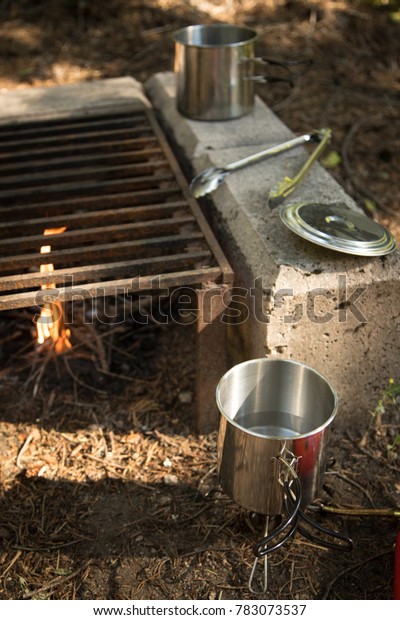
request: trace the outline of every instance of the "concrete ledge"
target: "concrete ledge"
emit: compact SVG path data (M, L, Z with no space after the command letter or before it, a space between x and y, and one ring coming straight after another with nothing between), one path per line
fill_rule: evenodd
M129 77L124 77L64 85L56 87L24 89L0 93L0 123L23 122L30 119L35 120L39 118L49 118L53 116L58 118L62 115L69 116L97 113L103 108L117 108L126 107L138 109L151 106L144 93L142 84L133 78Z
M329 379L338 392L341 404L337 424L368 420L368 415L389 378L400 376L400 327L400 255L398 251L386 257L370 258L346 255L319 247L300 238L291 232L281 223L278 210L271 210L266 204L270 189L286 175L293 176L309 156L305 148L299 148L231 174L220 188L200 202L235 272L236 280L236 316L231 332L240 349L233 352L235 361L268 355L295 359L316 368ZM165 130L181 157L189 180L192 174L212 165L223 165L244 156L293 137L289 129L257 98L253 112L240 119L221 122L192 121L182 116L176 109L174 73L155 74L145 85L145 91L157 111ZM357 211L357 206L332 177L318 162L286 202L317 201L324 203L341 201ZM307 127L305 133L317 128Z

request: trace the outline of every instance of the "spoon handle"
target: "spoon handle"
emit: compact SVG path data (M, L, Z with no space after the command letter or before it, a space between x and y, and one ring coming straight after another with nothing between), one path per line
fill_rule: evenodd
M329 128L323 128L318 133L319 139L316 141L320 142L314 151L303 165L296 175L292 178L286 176L278 185L271 190L268 199L268 203L271 208L277 206L294 190L313 164L319 157L331 139L332 133Z
M224 166L224 171L230 172L244 167L252 163L255 163L264 158L269 157L301 145L307 142L317 140L319 139L319 132L308 133L285 142L274 146L243 158L237 161Z

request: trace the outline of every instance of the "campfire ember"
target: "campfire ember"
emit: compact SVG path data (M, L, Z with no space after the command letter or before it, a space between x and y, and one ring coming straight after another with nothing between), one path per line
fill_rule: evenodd
M38 345L49 348L54 347L55 354L59 355L72 348L71 343L69 339L71 334L70 329L66 328L64 322L65 315L63 303L57 301L45 302L41 309L40 315L35 317L36 329L37 333L36 337ZM66 227L44 229L44 235L47 236L61 234L66 231ZM54 271L54 265L51 263L40 264L40 273L50 273ZM45 245L40 248L40 254L51 254L51 245ZM56 288L56 283L42 284L41 289L43 290Z

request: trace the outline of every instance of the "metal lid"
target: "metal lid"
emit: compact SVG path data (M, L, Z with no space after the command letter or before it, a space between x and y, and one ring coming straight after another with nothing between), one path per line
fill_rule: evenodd
M297 203L281 207L280 213L281 219L288 228L300 236L316 244L341 252L363 256L381 256L394 251L397 247L397 242L390 232L384 227L365 215L352 210L343 203L320 204L316 203Z

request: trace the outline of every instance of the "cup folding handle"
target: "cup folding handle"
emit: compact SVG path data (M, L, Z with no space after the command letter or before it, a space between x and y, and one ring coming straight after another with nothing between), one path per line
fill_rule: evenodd
M263 83L286 82L293 86L297 78L305 74L313 64L313 59L303 59L283 61L260 57L253 57L251 58L242 58L241 61L249 64L249 62L265 66L277 66L282 68L287 72L286 76L259 75L245 76L244 80L257 82L259 83ZM303 66L303 70L297 71L292 70L295 67L300 67Z

